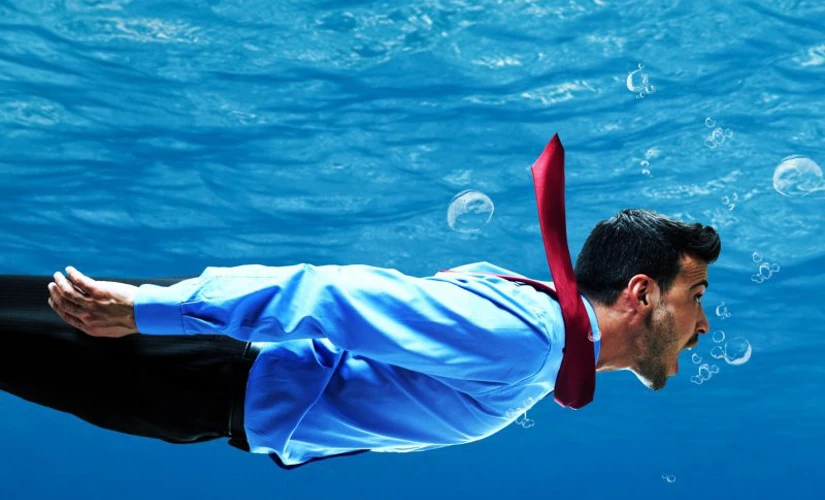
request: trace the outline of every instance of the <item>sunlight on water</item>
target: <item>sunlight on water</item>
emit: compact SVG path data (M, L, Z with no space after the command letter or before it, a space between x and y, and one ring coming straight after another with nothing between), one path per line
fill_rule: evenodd
M803 67L818 66L825 64L825 44L810 47L806 52L806 58L798 57L794 59Z

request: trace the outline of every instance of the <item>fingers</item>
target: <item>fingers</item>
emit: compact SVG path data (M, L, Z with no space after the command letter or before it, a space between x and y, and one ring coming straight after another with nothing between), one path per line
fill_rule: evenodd
M51 296L48 300L49 306L68 324L87 333L81 320L72 314L67 312L64 308L62 308ZM55 285L50 284L50 289Z
M69 277L73 281L75 286L81 294L88 295L93 295L97 290L93 280L84 275L71 266L66 266L66 272Z
M83 302L82 298L78 300L74 299L76 293L69 284L70 291L66 293L65 282L63 286L55 283L49 283L48 287L50 294L50 300L55 306L68 313L78 318L82 316L84 311Z
M55 300L52 295L48 300L49 305L66 323L88 335L95 337L100 337L117 338L139 333L134 329L121 326L102 326L97 322L93 320L82 320L78 317L68 312L61 304L65 307L66 301L60 302L60 299ZM50 283L50 290L57 287L54 283Z
M60 273L57 272L53 274L54 282L49 284L49 288L50 294L58 306L61 306L68 310L73 306L79 310L86 299L81 296L69 281Z
M65 322L89 335L99 337L120 337L138 333L134 325L124 324L119 319L120 314L116 311L106 310L104 306L111 297L110 293L92 279L85 276L74 268L70 266L65 269L71 281L58 272L53 273L54 281L48 284L49 295L48 304Z
M79 290L59 272L53 274L55 282L49 283L48 287L50 294L49 305L65 321L76 328L83 329L84 319L87 315L86 307L88 299L80 294Z

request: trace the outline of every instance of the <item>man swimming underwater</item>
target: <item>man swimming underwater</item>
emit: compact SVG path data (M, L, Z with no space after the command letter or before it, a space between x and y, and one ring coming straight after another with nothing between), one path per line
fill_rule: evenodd
M562 362L573 350L568 313L546 283L527 287L514 272L480 261L419 279L391 269L360 265L321 265L208 267L199 277L95 280L70 267L49 277L5 276L0 291L0 324L4 341L0 362L0 388L25 399L70 413L101 427L176 443L190 443L226 437L234 447L267 455L287 470L321 459L365 452L411 452L473 442L497 433L518 417L511 411L550 395L558 383ZM721 252L720 237L712 227L681 222L647 210L627 209L595 225L576 261L575 280L578 290L595 368L565 363L585 373L630 370L650 389L659 391L677 371L680 351L692 348L710 328L700 299L708 286L708 267Z

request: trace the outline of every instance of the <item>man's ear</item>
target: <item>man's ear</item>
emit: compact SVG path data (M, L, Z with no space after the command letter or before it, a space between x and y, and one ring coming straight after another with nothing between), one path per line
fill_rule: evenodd
M632 277L628 285L630 293L631 300L635 307L639 309L646 309L652 306L654 294L657 292L656 282L648 276L643 274L639 274Z

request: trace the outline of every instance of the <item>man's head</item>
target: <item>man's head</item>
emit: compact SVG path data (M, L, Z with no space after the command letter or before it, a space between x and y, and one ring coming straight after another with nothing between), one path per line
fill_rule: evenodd
M664 387L666 380L678 370L678 357L683 348L692 348L698 341L698 334L707 333L709 325L700 301L707 286L708 265L717 260L721 250L720 237L713 228L699 224L687 224L648 210L627 209L597 224L587 239L576 263L575 271L579 289L596 307L602 333L602 341L599 368L606 370L629 369L653 391Z

